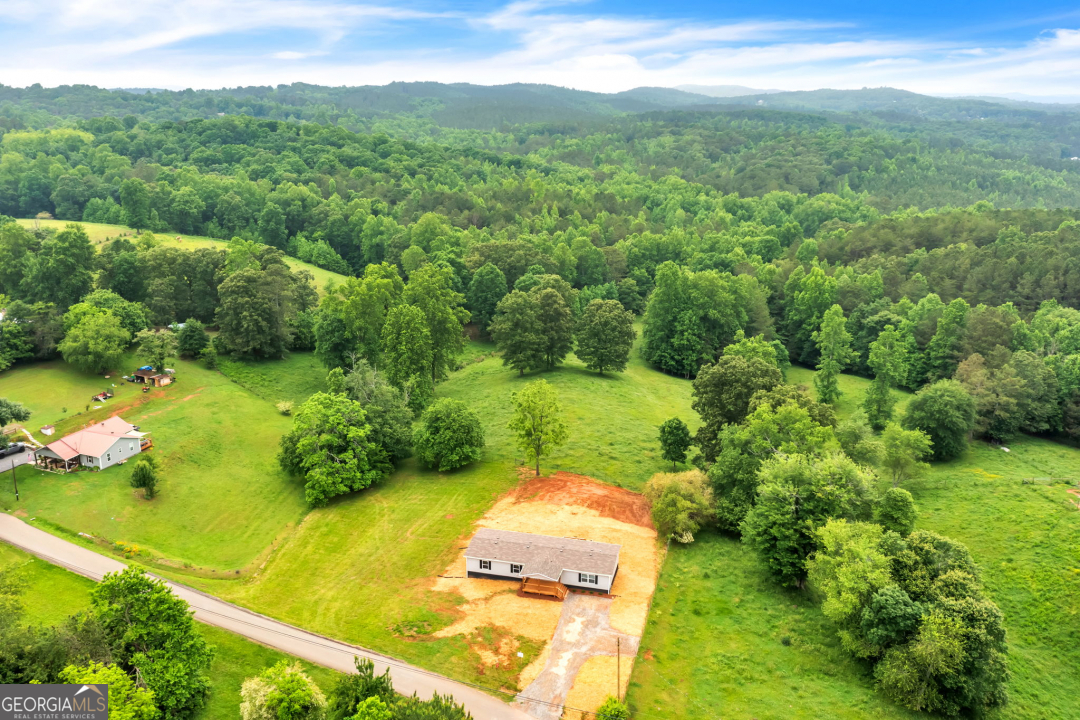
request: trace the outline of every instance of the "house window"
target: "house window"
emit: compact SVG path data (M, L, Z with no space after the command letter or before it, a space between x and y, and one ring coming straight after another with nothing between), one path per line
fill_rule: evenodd
M511 574L520 574L523 566L519 564L511 564Z
M106 455L106 461L111 463L111 453L110 453Z
M598 575L594 574L584 573L579 573L579 583L593 584L596 585L598 584Z
M491 570L491 560L480 560L480 570Z
M118 446L118 453L122 454L122 446Z

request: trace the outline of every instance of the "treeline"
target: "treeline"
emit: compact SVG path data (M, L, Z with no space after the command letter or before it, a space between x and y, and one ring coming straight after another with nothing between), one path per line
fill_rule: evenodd
M137 334L152 326L187 324L202 333L202 340L181 349L187 354L201 354L211 362L218 353L247 357L281 358L289 350L314 350L317 295L309 272L290 270L280 250L237 239L224 250L204 248L191 251L162 246L151 233L111 241L98 253L82 228L73 224L58 232L47 230L28 231L12 221L0 224L0 305L5 310L0 321L0 370L18 361L43 360L59 355L93 373L113 368ZM210 346L205 338L202 325L216 325L220 331Z

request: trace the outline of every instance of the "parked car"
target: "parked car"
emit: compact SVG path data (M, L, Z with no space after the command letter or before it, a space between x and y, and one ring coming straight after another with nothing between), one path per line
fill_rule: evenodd
M7 457L26 450L26 445L23 443L13 443L4 448L0 448L0 458Z

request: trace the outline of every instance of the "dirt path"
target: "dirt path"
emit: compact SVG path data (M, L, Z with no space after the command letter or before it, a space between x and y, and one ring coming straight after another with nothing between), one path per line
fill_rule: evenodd
M586 662L598 656L616 657L617 653L623 656L623 678L627 678L641 638L616 631L610 625L611 599L575 594L570 594L562 604L562 613L550 645L546 664L538 676L520 694L516 704L537 720L557 720L563 715L560 706L565 704L579 674ZM532 702L525 698L542 698L553 705ZM616 694L614 684L610 694Z

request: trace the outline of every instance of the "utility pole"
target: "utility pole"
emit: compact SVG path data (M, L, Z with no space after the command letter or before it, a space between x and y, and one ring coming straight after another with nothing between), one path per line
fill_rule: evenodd
M17 483L16 470L16 466L12 460L12 464L11 468L16 499L18 502L19 498L19 493Z
M617 681L616 698L621 701L621 638L617 636Z

